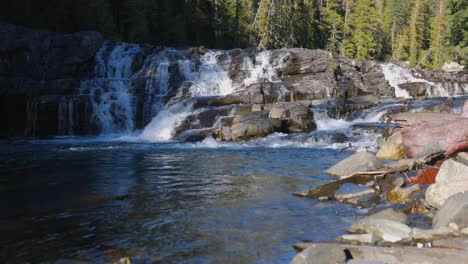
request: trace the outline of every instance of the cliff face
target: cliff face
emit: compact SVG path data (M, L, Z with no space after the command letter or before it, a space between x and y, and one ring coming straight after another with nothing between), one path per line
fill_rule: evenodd
M40 126L34 133L38 135L58 135L58 113L57 102L64 96L72 95L79 89L81 80L88 78L92 75L95 62L95 55L103 43L103 38L97 32L83 32L65 35L55 34L45 31L39 31L6 24L0 24L0 33L1 37L0 44L0 114L2 121L0 127L0 136L17 136L32 135L34 126ZM32 121L33 115L37 115L37 120ZM34 106L37 113L31 113Z
M174 125L171 135L183 140L198 140L210 135L226 140L241 140L268 134L274 131L301 132L315 129L313 114L309 109L310 105L335 104L332 114L337 117L345 116L350 112L375 105L380 97L395 97L395 90L386 80L380 64L372 61L356 61L341 57L333 57L331 53L322 50L290 49L263 51L256 49L219 51L194 48L179 50L143 45L104 41L98 33L86 32L64 35L24 28L6 24L0 24L2 39L0 43L0 115L2 120L0 136L36 136L77 135L126 132L146 127L154 117L164 111L171 113L185 111Z

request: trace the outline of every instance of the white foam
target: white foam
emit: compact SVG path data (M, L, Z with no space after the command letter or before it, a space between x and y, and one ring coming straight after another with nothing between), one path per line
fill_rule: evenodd
M186 103L181 103L168 107L158 113L153 119L144 129L139 139L155 142L163 142L171 140L176 127L182 123L188 115L190 115L193 108L193 102Z

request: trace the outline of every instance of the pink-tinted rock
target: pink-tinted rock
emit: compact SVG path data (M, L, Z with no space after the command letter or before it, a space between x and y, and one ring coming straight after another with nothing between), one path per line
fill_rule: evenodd
M464 104L464 106L462 112L462 117L467 118L468 118L468 100L466 100Z
M450 150L464 144L466 142L468 142L468 118L461 118L463 119L454 120L436 124L424 122L418 122L406 128L402 129L403 141L403 146L406 156L411 158L423 153L425 147L432 145L437 144L445 151Z

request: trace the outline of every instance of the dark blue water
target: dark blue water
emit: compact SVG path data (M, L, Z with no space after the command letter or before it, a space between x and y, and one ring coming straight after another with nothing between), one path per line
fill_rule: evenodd
M355 207L332 202L320 203L314 200L295 197L291 193L331 180L321 172L348 155L335 150L304 148L203 148L180 144L154 144L77 140L0 142L0 262L48 262L63 259L85 260L95 262L107 262L126 256L149 262L166 263L288 263L295 254L291 244L303 241L332 241L346 229L359 212Z

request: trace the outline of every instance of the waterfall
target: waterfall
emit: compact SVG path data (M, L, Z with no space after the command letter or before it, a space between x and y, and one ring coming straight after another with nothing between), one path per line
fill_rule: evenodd
M93 111L91 120L99 129L101 133L129 132L134 129L134 105L132 93L132 80L134 60L137 55L143 52L139 46L134 44L121 43L114 47L109 55L105 57L110 45L107 41L96 55L95 77L94 79L82 81L80 95L88 95L91 99Z
M397 97L412 98L407 91L399 87L400 84L409 83L419 82L428 84L431 87L426 91L426 95L430 97L443 97L454 96L458 94L463 94L468 92L468 85L455 83L443 82L433 82L420 78L414 77L409 68L402 67L397 65L393 63L386 63L381 65L384 74L386 79L389 83L395 90L395 96Z
M391 109L403 107L403 104L387 104L383 105L379 105L369 109L361 111L358 117L352 120L340 119L334 119L329 116L328 111L328 107L313 107L312 110L314 114L314 118L317 125L317 130L342 130L347 129L354 125L358 124L369 123L375 123L380 122L380 119Z

